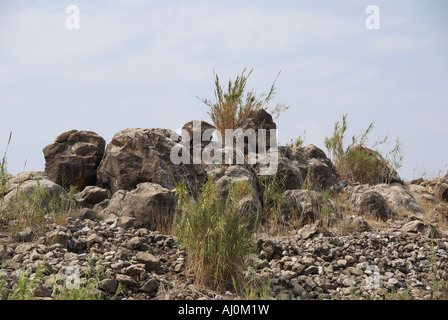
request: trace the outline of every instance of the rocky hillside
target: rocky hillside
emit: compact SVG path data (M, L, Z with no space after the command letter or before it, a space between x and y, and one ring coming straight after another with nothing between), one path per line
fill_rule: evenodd
M98 297L105 299L225 299L250 298L299 299L446 299L448 295L448 175L435 181L416 180L412 182L370 185L349 183L341 178L334 166L323 151L314 145L279 148L277 176L284 182L283 203L280 216L266 220L257 233L258 249L252 257L245 276L249 291L237 293L233 290L218 292L196 285L194 275L187 267L188 255L178 244L173 227L177 212L176 183L183 182L196 193L207 177L212 176L223 191L231 180L247 183L251 191L240 205L242 214L248 210L265 213L267 204L259 183L259 165L186 164L173 164L169 154L181 137L167 129L136 129L119 130L108 144L94 132L73 130L62 134L43 150L46 163L45 172L24 172L14 176L8 175L6 183L0 189L1 208L0 241L0 285L3 300L17 293L17 283L26 276L33 291L32 296L39 299L67 298L72 287L85 289L85 298ZM47 194L62 200L62 208L71 213L63 218L47 213L42 225L21 225L23 216L11 217L12 207L15 211L23 201L23 195L31 196L43 189ZM270 115L261 111L240 125L245 128L276 128ZM43 212L49 212L53 202L48 199ZM202 122L202 128L210 129L211 125ZM193 132L189 122L184 128Z

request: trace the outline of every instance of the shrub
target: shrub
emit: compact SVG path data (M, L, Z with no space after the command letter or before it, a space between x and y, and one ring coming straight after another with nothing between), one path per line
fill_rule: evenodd
M7 231L11 236L16 237L20 231L26 228L31 228L33 231L45 229L46 217L50 218L57 223L63 224L66 217L70 216L75 214L74 187L69 187L68 197L51 192L40 185L39 181L37 181L37 186L32 193L20 190L20 184L14 197L7 204L4 200L4 194L6 190L6 185L8 181L8 175L6 167L7 157L7 152L11 139L12 133L10 133L7 145L6 150L0 163L0 231Z
M230 184L227 197L221 197L215 179L209 178L202 187L201 192L195 197L191 196L183 183L178 184L176 188L178 199L178 207L179 213L176 224L176 233L181 247L186 250L188 257L188 266L194 273L198 284L208 286L215 289L229 289L232 285L232 278L241 279L242 275L242 270L246 265L248 257L255 247L255 243L253 238L254 230L251 226L254 218L252 214L242 215L238 209L238 201L250 193L247 184L241 183Z
M37 186L33 192L29 194L19 189L15 197L9 203L9 205L2 204L0 208L0 228L5 228L13 237L17 236L20 231L26 228L30 228L34 231L44 231L46 223L46 219L49 218L58 224L63 224L66 218L76 214L74 196L74 189L70 192L68 198L62 195L55 194L40 186L39 180Z
M396 171L402 165L401 146L400 140L396 138L396 143L394 148L388 152L386 158L383 158L379 152L370 148L366 147L368 136L373 128L373 122L360 136L353 136L351 144L344 148L344 140L347 129L347 115L344 114L341 125L338 120L335 124L333 134L330 138L325 138L325 145L329 153L330 158L343 178L353 183L365 183L370 184L385 183L389 183L397 176ZM373 148L379 145L384 144L387 140L387 136L382 140L374 143Z
M276 174L271 176L257 176L257 183L263 210L259 228L265 228L265 231L275 233L280 233L284 227L288 227L285 224L289 218L289 214L285 217L285 196L284 196L286 189L285 185L287 174L281 177Z
M244 69L241 75L237 75L235 81L229 80L227 92L223 90L218 76L214 71L215 79L215 97L216 101L212 102L203 98L202 101L211 108L208 114L223 138L225 135L225 129L236 129L238 121L247 117L252 111L264 109L277 118L281 112L290 108L286 106L279 104L270 109L268 105L275 93L275 83L280 73L279 71L276 79L272 85L268 94L261 94L258 98L255 94L254 89L244 94L248 78L252 74L253 69L246 75L246 69Z

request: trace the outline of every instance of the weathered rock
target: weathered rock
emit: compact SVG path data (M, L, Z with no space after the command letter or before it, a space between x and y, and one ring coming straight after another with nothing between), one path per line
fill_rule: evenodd
M106 199L107 199L108 195L107 190L96 186L87 186L81 192L77 193L76 193L74 197L77 203L81 206L90 208Z
M190 164L173 164L170 157L171 149L175 146L178 141L179 137L175 132L167 129L145 129L138 128L134 129L127 129L117 132L110 143L107 145L104 157L98 169L98 186L104 187L108 190L110 195L112 195L119 190L133 190L139 183L148 182L156 183L167 189L174 189L177 183L183 181L192 190L196 190L202 183L205 178L205 172L200 165Z
M394 213L388 205L386 199L382 195L375 191L368 191L361 194L358 210L363 215L369 215L381 220L386 221L392 217Z
M347 201L357 210L364 213L368 212L373 209L373 213L379 218L383 220L397 215L394 215L399 213L410 214L419 214L423 211L416 201L407 190L407 187L400 184L393 184L389 185L385 184L380 184L372 186L368 185L349 186L345 187L345 192L347 196Z
M263 109L258 109L260 110L255 110L250 113L246 118L240 119L237 124L237 128L241 129L242 133L243 133L250 129L254 130L257 143L257 151L258 149L258 140L259 134L258 130L262 129L266 130L266 145L265 147L267 151L270 147L270 138L271 140L270 130L277 129L277 127L270 113ZM248 149L246 145L245 149L246 153Z
M409 222L404 225L403 224L402 230L406 231L407 232L413 232L415 233L424 231L425 227L425 224L422 222L418 220L414 220L414 221Z
M158 270L160 266L160 261L156 257L151 254L147 252L141 251L139 251L136 256L136 260L141 263L145 264L145 269L149 272Z
M46 238L46 244L50 246L54 244L59 244L65 247L67 246L67 242L69 238L69 237L66 232L63 231L59 229L57 229L47 233Z
M239 211L243 214L249 214L258 215L261 213L262 207L260 199L259 200L257 185L255 181L255 177L251 171L243 166L237 165L233 165L228 167L224 167L223 175L216 181L219 192L219 197L225 198L228 196L229 188L230 183L240 183L244 184L247 188L247 195L240 200L238 205Z
M96 185L97 179L96 172L104 153L105 144L105 140L94 132L90 131L86 131L70 130L59 135L55 140L55 142L47 146L43 150L45 161L45 173L49 176L52 181L57 183L66 187L71 185L76 186L79 190L83 190L85 186Z
M302 239L306 240L307 239L312 237L318 233L319 232L319 228L321 223L320 220L318 220L311 224L308 224L303 227L298 231L298 235L300 235Z
M437 194L443 201L448 202L448 182L448 178L444 179L447 181L445 184L445 182L437 184L436 188L436 192Z
M158 184L146 182L137 185L136 189L129 192L122 190L113 195L108 206L103 213L107 215L113 214L119 217L120 219L118 224L122 227L132 225L135 227L140 227L157 228L158 224L171 222L174 217L177 203L176 201L175 192L164 188Z
M291 190L286 190L283 196L282 211L283 219L287 221L293 216L298 217L300 222L303 224L311 223L319 219L320 213L324 210L330 214L330 221L334 221L337 217L336 208L332 200L324 200L322 194L314 190L296 189Z
M327 158L322 150L313 145L309 145L305 147L299 146L293 148L278 146L278 161L277 175L280 179L284 180L286 189L299 189L306 184L307 188L318 189L324 189L339 190L347 183L340 178L339 174L331 161ZM271 152L275 152L277 148L272 151L268 150L268 156ZM259 173L258 164L255 168Z
M5 209L15 204L19 200L29 205L27 198L29 199L36 190L42 190L44 191L39 198L41 200L40 207L45 208L52 199L61 199L62 203L66 200L68 201L68 194L61 186L49 180L48 176L45 173L36 171L31 171L29 172L24 172L20 173L8 181L5 187L4 197L1 206ZM25 197L20 197L20 195L25 195Z
M194 120L185 124L182 129L182 139L185 140L184 143L188 144L190 148L190 154L191 156L190 163L195 163L200 164L202 161L202 152L205 147L211 142L212 138L212 134L215 130L215 127L207 122L199 120ZM196 145L196 148L193 147Z

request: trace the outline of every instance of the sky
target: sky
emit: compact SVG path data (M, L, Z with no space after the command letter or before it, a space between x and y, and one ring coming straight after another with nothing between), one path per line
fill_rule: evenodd
M42 150L60 134L71 129L94 131L109 143L116 132L128 128L161 128L178 129L191 120L211 121L207 113L208 108L199 98L214 99L214 71L225 84L246 69L254 69L246 86L258 94L267 93L279 73L273 105L280 103L291 107L276 119L280 145L300 136L305 136L305 144L314 144L326 152L324 138L331 136L335 122L348 113L347 144L352 135L358 135L373 122L374 126L368 141L371 145L387 136L390 140L377 148L383 155L393 148L397 137L401 140L403 163L398 172L407 181L420 177L433 178L448 170L448 2L444 0L368 0L311 1L289 0L268 1L260 0L169 1L153 0L42 1L0 0L0 157L5 153L10 132L12 137L7 153L7 170L14 175L23 171L43 171L46 165ZM378 8L379 20L365 9L372 4ZM66 8L74 4L79 10L79 20ZM366 21L377 23L373 29L366 26Z

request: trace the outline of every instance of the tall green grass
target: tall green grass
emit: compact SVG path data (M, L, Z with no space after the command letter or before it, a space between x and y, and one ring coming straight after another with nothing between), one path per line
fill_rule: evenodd
M200 193L196 198L190 195L184 184L178 184L176 188L178 199L178 214L175 230L180 246L186 250L189 270L195 274L197 284L204 285L214 289L231 289L234 278L239 283L243 276L243 271L247 266L248 257L255 249L254 231L253 222L254 218L253 214L241 214L238 208L239 201L249 194L248 184L242 183L233 183L229 185L229 191L227 197L221 197L215 179L209 178L203 186Z

